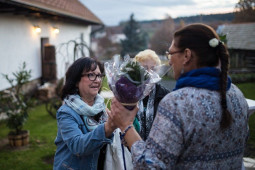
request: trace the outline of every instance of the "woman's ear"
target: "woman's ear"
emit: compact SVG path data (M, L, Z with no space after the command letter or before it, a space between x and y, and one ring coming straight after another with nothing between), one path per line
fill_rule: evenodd
M184 51L184 53L185 55L183 64L185 65L191 62L192 56L192 51L188 48L187 47Z

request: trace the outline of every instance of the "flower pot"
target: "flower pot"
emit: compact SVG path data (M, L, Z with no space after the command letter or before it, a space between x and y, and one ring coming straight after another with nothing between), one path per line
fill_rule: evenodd
M28 145L29 141L29 132L28 130L23 130L20 134L16 134L11 132L8 134L8 136L10 146L15 147L19 147Z
M14 147L18 147L22 146L22 135L8 135L9 142L10 146Z
M26 131L24 131L26 132L22 134L22 145L24 146L28 145L29 141L29 136L30 134L28 130Z

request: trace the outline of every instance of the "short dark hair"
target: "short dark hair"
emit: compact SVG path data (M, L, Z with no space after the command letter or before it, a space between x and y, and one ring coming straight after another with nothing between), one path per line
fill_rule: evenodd
M220 40L219 37L214 29L207 25L198 23L196 24L191 24L182 28L174 33L174 44L178 49L184 50L188 48L196 54L197 58L197 63L196 63L198 67L215 67L220 63L221 67L220 82L220 87L221 103L222 111L221 126L223 129L230 126L232 119L231 115L227 109L226 95L227 83L227 77L229 66L229 55L227 49L223 43L219 41L218 46L212 48L209 44L209 41L214 38Z
M93 71L99 66L99 68L102 74L104 73L104 69L102 64L97 60L89 57L84 57L77 59L68 69L65 75L66 79L65 78L65 83L62 89L62 93L61 95L62 101L67 95L76 94L77 94L78 90L77 87L77 83L81 80L82 74L82 73L86 72Z

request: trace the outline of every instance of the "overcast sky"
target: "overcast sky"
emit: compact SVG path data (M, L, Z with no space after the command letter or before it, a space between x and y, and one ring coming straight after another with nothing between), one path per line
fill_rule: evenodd
M194 15L205 14L220 13L233 12L235 5L239 0L79 0L87 7L98 17L102 20L105 25L110 26L118 25L120 21L125 21L129 19L131 13L134 13L134 17L137 21L157 19L162 19L169 15L173 18L181 16L189 16Z

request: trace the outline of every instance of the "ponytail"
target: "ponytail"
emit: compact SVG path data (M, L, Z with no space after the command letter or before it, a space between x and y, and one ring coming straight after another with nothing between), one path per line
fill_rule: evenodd
M227 52L226 48L222 42L220 42L218 48L218 55L220 59L221 65L220 83L220 90L221 102L222 112L222 116L221 120L220 125L222 129L228 128L230 126L232 122L232 118L230 113L227 109L226 90L227 92L227 75L229 67L229 55Z

